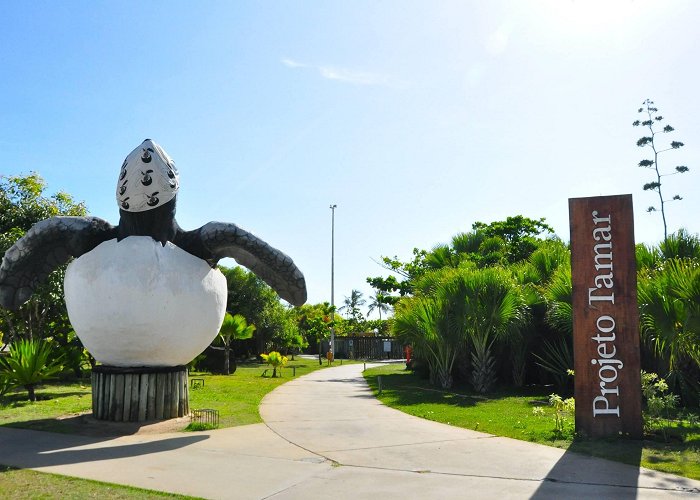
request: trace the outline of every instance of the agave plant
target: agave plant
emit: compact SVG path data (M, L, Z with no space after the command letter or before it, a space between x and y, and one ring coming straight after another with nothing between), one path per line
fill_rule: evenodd
M277 376L277 367L281 368L288 362L288 358L282 355L277 351L273 351L268 354L260 354L264 362L273 367L273 372L272 376L273 378Z
M10 347L8 356L0 358L0 371L12 387L23 387L27 390L30 401L36 401L35 386L45 380L51 378L62 369L62 357L51 359L52 346L49 342L22 339L13 343Z

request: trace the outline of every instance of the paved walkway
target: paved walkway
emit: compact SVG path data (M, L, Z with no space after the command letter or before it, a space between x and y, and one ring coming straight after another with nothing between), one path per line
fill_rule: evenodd
M362 365L346 365L315 372L280 386L264 399L260 412L266 423L209 432L127 436L118 438L93 438L4 428L0 428L0 463L50 472L210 498L235 499L311 499L332 497L337 499L478 498L646 498L699 497L700 482L588 457L549 447L489 435L422 420L386 407L373 398L361 376Z

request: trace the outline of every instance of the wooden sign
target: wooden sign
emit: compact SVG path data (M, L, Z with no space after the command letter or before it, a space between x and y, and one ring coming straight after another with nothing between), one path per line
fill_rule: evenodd
M632 195L569 199L571 243L573 325L576 416L576 430L584 436L595 437L628 436L639 439L642 434L639 333Z

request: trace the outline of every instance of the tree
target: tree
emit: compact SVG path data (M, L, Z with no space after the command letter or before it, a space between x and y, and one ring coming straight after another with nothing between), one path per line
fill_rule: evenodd
M22 176L0 176L0 252L3 254L37 222L57 215L84 216L87 212L84 203L76 203L70 195L62 191L49 196L45 195L46 183L37 173L32 173ZM43 285L39 286L28 302L15 311L0 308L0 329L7 334L5 341L8 345L16 339L40 339L48 336L49 326L52 336L61 344L69 344L68 337L72 331L68 318L63 295L63 278L66 266L62 266L51 274Z
M463 337L457 326L451 325L448 320L450 316L449 303L434 296L420 296L402 298L396 305L392 328L394 335L405 344L410 344L413 349L414 356L427 361L429 369L430 382L443 388L449 388L453 385L452 369L462 345Z
M427 272L415 285L416 296L403 299L397 304L393 324L393 331L402 341L412 344L415 353L428 359L432 381L446 388L452 386L452 369L460 351L467 350L471 353L472 369L472 383L478 392L488 392L495 381L495 359L492 355L492 347L497 340L505 339L524 323L526 308L520 289L506 270L494 268L481 269L449 267Z
M227 312L225 316L218 336L223 344L223 347L211 346L215 349L219 349L224 351L224 374L230 374L230 362L231 354L233 354L233 372L235 373L237 365L235 355L233 351L233 342L236 340L242 340L251 338L256 328L255 325L248 325L246 319L241 314L232 315Z
M665 134L675 131L672 126L666 125L659 131L656 127L660 127L664 118L660 115L653 101L646 99L638 110L647 119L634 121L632 126L640 126L647 127L650 135L644 136L638 139L637 146L642 147L650 147L653 153L653 159L645 158L638 163L639 167L646 168L654 171L656 179L643 185L643 190L648 191L653 191L657 193L659 200L658 208L653 205L647 208L647 212L661 211L664 230L664 240L667 240L667 224L665 208L665 204L671 201L683 199L677 194L669 199L665 199L662 193L662 177L685 173L690 169L686 166L680 165L675 167L674 171L662 173L659 166L659 156L663 153L684 147L684 143L677 141L671 141L668 147L664 148L658 144L656 136L661 133Z
M501 266L524 261L546 240L542 238L542 234L553 234L553 229L541 218L536 220L519 215L509 217L505 220L490 223L476 222L472 225L472 231L455 235L450 244L437 245L430 252L414 248L412 261L403 262L396 258L382 257L380 265L397 276L386 277L368 277L367 282L374 288L388 294L398 292L400 296L412 295L415 282L427 271L448 267L457 268L469 264L481 268L496 266ZM387 294L387 302L393 305L399 298Z
M698 383L698 372L700 368L700 261L693 259L683 259L673 258L665 261L655 269L648 269L638 275L638 294L640 306L640 322L642 337L653 349L656 354L667 362L669 371L668 377L670 382L679 384L684 395L697 397Z
M226 278L228 291L227 305L226 310L235 312L242 315L251 323L257 326L254 335L256 347L255 352L263 352L269 349L271 340L281 332L284 327L284 307L281 303L276 292L253 273L240 267L228 268L219 266L220 269Z
M505 243L504 251L508 262L513 263L527 259L538 247L538 237L543 233L554 234L553 228L545 223L544 217L537 220L520 215L507 217L505 221L497 221L487 224L480 222L476 222L471 226L474 231L481 232L488 238L501 238ZM481 251L482 254L486 252Z
M271 326L270 330L269 347L283 351L286 355L291 349L292 355L296 351L300 350L308 346L308 344L300 331L294 308L285 308L279 301L275 306L269 309L267 314L269 322Z
M390 309L390 306L387 302L386 295L380 291L376 291L374 295L370 297L370 301L368 307L368 315L372 313L375 310L377 310L379 316L379 320L383 319L382 318L382 312L388 313Z
M346 296L344 300L344 306L338 309L339 311L343 310L346 312L348 320L355 326L359 325L364 319L360 307L366 303L362 293L359 290L353 289L350 296Z

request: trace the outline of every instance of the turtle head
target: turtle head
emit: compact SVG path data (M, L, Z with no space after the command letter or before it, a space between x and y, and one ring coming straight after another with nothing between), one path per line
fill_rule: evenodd
M126 157L122 165L117 183L116 198L120 209L127 212L143 212L155 209L175 199L179 186L179 176L174 162L164 150L156 143L150 139L146 139Z

